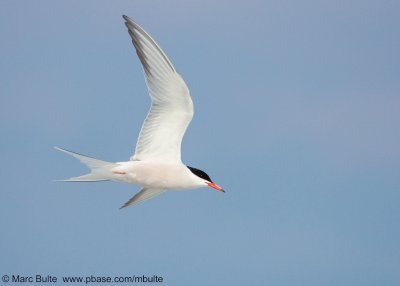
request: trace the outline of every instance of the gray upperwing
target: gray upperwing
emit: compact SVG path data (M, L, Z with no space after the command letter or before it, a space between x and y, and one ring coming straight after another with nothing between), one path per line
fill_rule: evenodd
M123 205L120 209L130 206L152 198L166 191L166 189L145 188L144 188L143 188L129 200Z

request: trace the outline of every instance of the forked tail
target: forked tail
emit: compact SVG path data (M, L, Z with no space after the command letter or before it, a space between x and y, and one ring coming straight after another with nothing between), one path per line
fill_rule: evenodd
M58 180L56 181L75 182L86 182L105 181L110 180L109 175L111 169L116 165L115 163L99 160L73 152L63 149L57 147L53 147L57 150L61 151L70 155L78 159L90 169L91 173L84 175L64 180Z

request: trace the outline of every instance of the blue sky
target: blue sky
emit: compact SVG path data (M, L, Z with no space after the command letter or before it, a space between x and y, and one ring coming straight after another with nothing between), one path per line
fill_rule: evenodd
M1 131L0 154L3 165L0 177L1 275L97 275L101 276L162 275L166 285L400 285L400 232L398 223L400 215L400 79L400 22L398 1L218 1L20 1L2 0L0 4L0 125ZM227 193L204 189L181 193L171 192L139 205L122 210L117 209L139 189L135 186L114 183L72 184L54 183L53 180L83 174L87 170L77 161L51 148L57 146L108 161L124 161L132 155L138 133L150 105L140 65L123 22L122 14L128 15L142 26L159 42L189 86L195 105L195 116L184 138L182 158L186 164L205 170Z

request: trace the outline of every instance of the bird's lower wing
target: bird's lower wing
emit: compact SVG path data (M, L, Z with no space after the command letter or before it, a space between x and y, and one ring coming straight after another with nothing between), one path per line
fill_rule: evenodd
M133 205L152 198L156 196L161 194L167 190L165 189L146 188L142 188L141 191L140 191L123 205L120 209Z

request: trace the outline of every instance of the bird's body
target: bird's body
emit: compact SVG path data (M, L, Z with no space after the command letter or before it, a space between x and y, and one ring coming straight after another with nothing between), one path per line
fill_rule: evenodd
M122 162L116 163L116 167L112 168L109 175L111 180L127 183L173 190L179 190L192 189L192 188L204 186L203 182L199 182L196 176L183 164L176 164L145 161L129 161L127 162Z
M113 163L96 159L63 149L55 148L75 157L91 169L91 173L78 177L74 177L63 181L76 182L86 182L110 180L132 184L142 185L142 190L127 202L124 207L149 199L168 190L184 190L208 186L218 190L223 191L221 187L215 184L206 173L198 169L184 165L181 160L181 143L185 132L193 116L193 104L189 90L181 76L177 73L171 62L155 41L138 25L126 16L123 16L137 54L142 64L149 93L152 103L151 108L142 126L136 146L135 152L130 161Z

